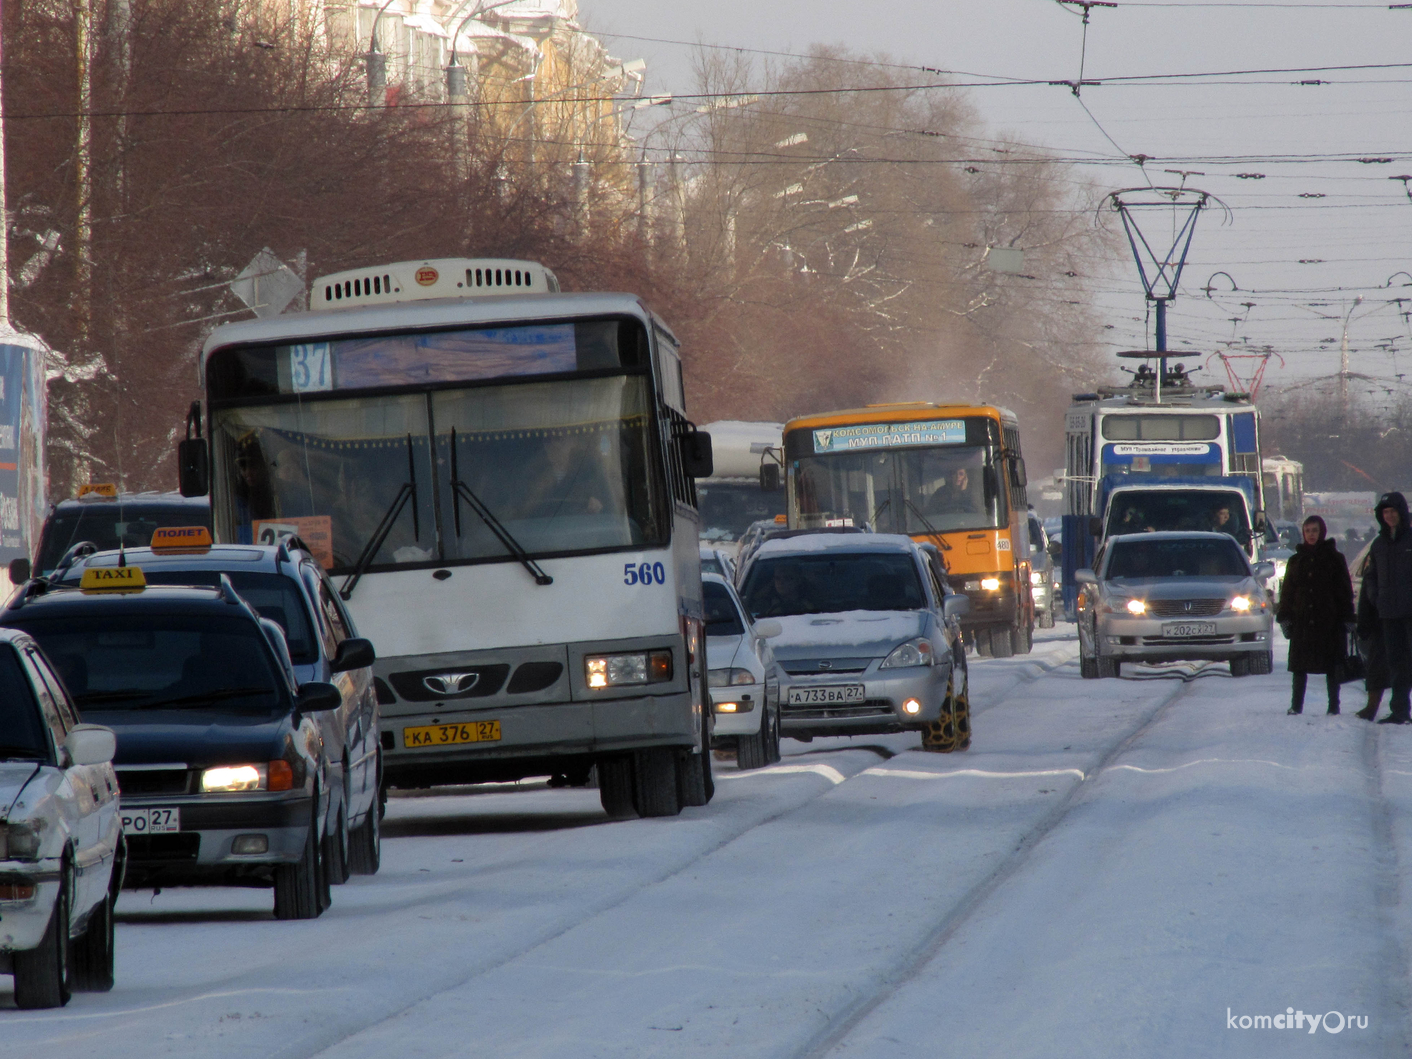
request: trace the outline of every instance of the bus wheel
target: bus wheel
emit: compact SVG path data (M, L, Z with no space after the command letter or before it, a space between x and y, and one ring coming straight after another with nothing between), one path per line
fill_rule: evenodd
M990 634L989 630L984 628L976 628L969 631L969 640L975 652L978 657L992 657Z
M632 755L616 755L608 757L599 758L596 764L597 776L601 805L611 820L630 819L638 814L634 805L633 788L634 774L633 759Z
M995 626L990 629L990 648L991 656L995 658L1011 658L1015 652L1013 637L1014 630L1009 626Z
M1012 630L1012 639L1015 645L1015 654L1027 654L1031 652L1033 643L1033 625L1026 625Z
M638 814L643 817L665 817L678 815L682 809L678 795L677 753L674 748L651 748L635 752L634 803ZM692 757L706 757L709 751L705 751Z

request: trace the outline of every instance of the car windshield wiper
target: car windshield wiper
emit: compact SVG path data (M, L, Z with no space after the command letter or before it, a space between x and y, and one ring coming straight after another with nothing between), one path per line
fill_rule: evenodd
M150 693L133 689L117 691L86 693L75 696L76 700L82 705L88 705L108 702L127 701L144 697Z
M414 454L411 433L406 436L408 456L408 479L402 485L356 562L353 571L345 581L338 594L345 601L349 600L355 587L386 540L407 502L411 499L414 534L414 540L420 541L420 532Z
M272 687L247 687L225 688L204 693L154 701L143 704L135 709L151 709L172 707L218 701L234 698L261 695L273 695L277 693Z
M26 759L41 760L48 756L43 751L30 747L4 745L0 743L0 759Z
M459 478L457 458L456 432L454 426L451 430L451 481L453 492L453 509L455 529L458 539L461 535L460 501L464 499L512 556L529 572L538 586L545 586L553 583L553 578L546 574L475 493Z

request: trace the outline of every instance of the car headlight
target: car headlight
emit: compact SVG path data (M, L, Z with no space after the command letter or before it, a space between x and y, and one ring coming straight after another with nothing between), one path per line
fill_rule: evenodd
M673 675L672 653L668 650L601 656L590 656L585 658L586 680L590 688L657 683L671 680Z
M1031 584L1037 586L1043 583L1043 572L1039 570L1033 570L1030 575Z
M748 669L733 667L729 668L713 669L708 671L708 687L723 687L735 685L747 685L757 683L755 677Z
M217 793L292 790L294 785L294 771L290 763L282 760L276 760L265 763L219 766L204 769L201 776L200 788L203 793Z
M0 861L32 861L37 859L41 842L41 832L42 826L39 822L31 823L17 823L0 824Z
M924 638L917 638L899 645L891 651L881 664L879 668L894 668L933 665L933 650L931 642Z
M980 584L981 589L985 591L998 591L1002 585L998 578L991 577L981 579Z
M1130 599L1125 603L1125 608L1129 614L1137 616L1145 614L1146 610L1145 601L1140 599Z
M1232 598L1230 602L1230 608L1235 611L1240 612L1246 612L1250 610L1252 604L1249 596L1239 595Z

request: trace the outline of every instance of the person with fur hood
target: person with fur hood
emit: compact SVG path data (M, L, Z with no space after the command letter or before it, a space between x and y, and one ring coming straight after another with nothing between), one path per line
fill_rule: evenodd
M1287 713L1301 715L1309 673L1325 674L1330 716L1340 713L1340 690L1348 624L1354 621L1352 584L1347 566L1321 517L1311 515L1302 524L1303 541L1289 560L1281 587L1276 618L1290 643L1287 666L1292 675L1292 703Z
M1380 533L1370 546L1364 582L1368 596L1381 622L1387 663L1391 676L1391 714L1378 723L1412 724L1412 572L1412 534L1409 530L1408 503L1401 492L1390 492L1381 496L1374 510Z

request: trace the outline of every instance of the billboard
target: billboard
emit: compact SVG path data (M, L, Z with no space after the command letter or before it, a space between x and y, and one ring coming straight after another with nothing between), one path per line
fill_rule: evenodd
M44 345L36 339L8 329L0 331L0 578L5 565L14 558L31 558L47 512L44 458L47 416Z

